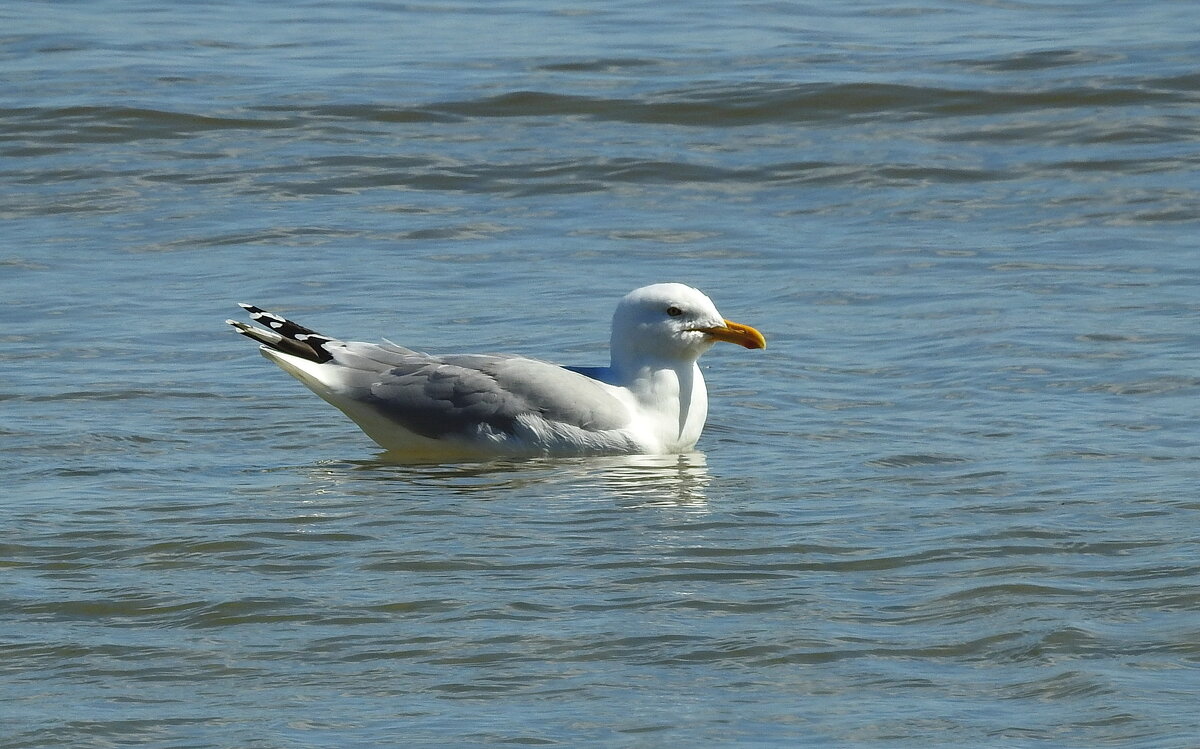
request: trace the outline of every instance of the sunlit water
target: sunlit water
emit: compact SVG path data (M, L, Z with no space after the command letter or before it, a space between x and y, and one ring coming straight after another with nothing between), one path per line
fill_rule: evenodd
M1200 49L1191 3L730 3L569 5L558 3L145 3L108 1L0 7L0 362L0 443L6 463L0 546L0 747L345 747L534 744L629 746L1197 746L1200 627L1197 252ZM705 359L711 416L697 455L401 466L222 324L246 300L330 334L445 351L513 351L573 364L603 364L612 305L630 288L670 279L704 288L727 317L760 327L771 343L765 352L718 346Z

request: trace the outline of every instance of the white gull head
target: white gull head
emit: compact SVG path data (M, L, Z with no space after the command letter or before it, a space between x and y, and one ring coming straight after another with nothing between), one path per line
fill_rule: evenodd
M691 287L677 283L662 283L636 289L621 300L613 317L611 345L612 366L599 374L602 380L616 387L615 396L626 404L631 419L628 434L647 452L670 453L691 451L699 438L707 416L707 390L696 360L718 341L734 342L747 348L766 348L763 336L755 328L723 319L708 296Z
M753 328L723 319L711 300L699 290L680 283L661 283L642 287L627 294L619 303L613 317L611 339L612 369L630 374L630 368L673 362L693 363L718 341L734 342L747 348L765 348L765 339Z

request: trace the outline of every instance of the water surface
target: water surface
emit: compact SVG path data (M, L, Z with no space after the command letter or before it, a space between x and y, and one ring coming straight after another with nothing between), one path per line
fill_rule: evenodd
M0 7L0 218L0 409L7 482L0 532L1 747L682 746L1195 746L1200 739L1197 605L1197 230L1198 42L1190 3L691 3L687 11L646 3L445 2L159 3L102 1ZM727 317L758 326L772 343L763 353L719 346L704 359L712 403L699 453L688 456L401 466L221 324L245 300L335 335L442 351L509 351L577 365L603 363L612 306L630 288L669 279L704 288Z

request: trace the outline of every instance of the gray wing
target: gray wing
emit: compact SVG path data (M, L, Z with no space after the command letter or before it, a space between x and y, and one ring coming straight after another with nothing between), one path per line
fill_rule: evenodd
M334 361L356 370L355 397L410 431L431 438L475 435L481 424L502 433L513 434L518 416L533 415L591 432L623 428L628 422L627 408L593 379L546 362L514 356L484 355L430 356L390 344L383 346L360 343L344 343L333 349Z

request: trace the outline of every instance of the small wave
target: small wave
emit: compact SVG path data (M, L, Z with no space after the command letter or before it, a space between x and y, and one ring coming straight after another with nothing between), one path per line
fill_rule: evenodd
M1194 103L1195 75L1154 78L1126 78L1101 86L1071 83L1039 90L981 89L857 82L750 83L665 90L632 97L602 97L541 90L524 90L457 100L392 104L366 101L307 106L288 104L257 105L229 114L115 106L0 109L1 133L10 144L6 153L19 155L30 149L65 149L91 143L128 143L155 139L184 140L209 131L319 129L332 123L361 130L366 125L454 125L476 120L503 118L580 119L636 124L715 128L807 123L897 122L1035 112ZM1071 138L1148 141L1175 140L1193 134L1189 124L1151 129L1119 123L1108 126L1090 124ZM945 133L938 137L950 140L989 140L1047 136L1068 126L1033 123ZM413 184L416 188L453 189L453 185ZM203 175L197 179L223 181L229 175ZM981 177L952 175L950 179L977 179ZM618 178L638 179L636 171Z
M1121 59L1120 54L1076 49L1059 49L1057 50L1039 50L1019 53L996 58L972 59L960 60L956 63L966 68L996 73L1037 71L1065 67L1091 65L1107 62L1115 62Z
M1080 108L1182 103L1193 101L1197 75L1154 78L1129 78L1105 87L1070 85L1042 90L974 89L875 83L754 83L667 90L638 97L610 98L549 91L524 90L471 99L392 105L376 102L351 102L313 106L274 104L253 106L243 111L251 116L115 106L37 107L0 109L5 135L38 138L25 146L52 149L66 144L130 142L148 138L187 138L206 130L294 129L325 120L405 124L455 124L471 119L502 118L583 118L632 123L714 127L732 127L761 124L859 120L902 120Z
M899 454L868 461L867 465L880 468L905 468L922 466L943 465L967 462L966 458L958 456L935 454Z
M114 401L151 398L156 399L172 398L195 399L229 397L216 393L197 391L179 391L140 389L93 390L69 391L45 395L31 396L25 399L31 402L71 401Z
M132 142L150 138L183 139L202 131L236 129L271 129L294 126L290 120L249 118L152 109L114 106L76 106L78 107L0 109L0 122L4 123L4 134L13 135L36 136L41 144L72 144Z
M367 103L346 103L348 104L326 105L299 109L293 106L273 105L255 107L252 111L288 115L288 119L280 121L292 124L294 116L301 115L317 119L337 119L384 123L453 123L462 121L462 117L453 113L436 108L414 107L399 107ZM252 122L272 122L269 120L252 120Z
M550 72L606 72L625 71L639 68L656 67L664 64L659 60L640 58L603 58L597 59L544 64L537 66L538 70Z
M1099 88L1079 85L1038 91L953 89L938 87L869 83L813 83L742 85L730 87L701 87L665 92L643 98L603 98L536 91L512 92L485 98L434 104L425 109L468 118L515 117L585 117L634 123L693 125L710 127L857 119L921 119L933 117L999 114L1034 110L1157 104L1183 101L1191 97L1182 84L1173 89L1150 82L1133 80L1122 85Z

